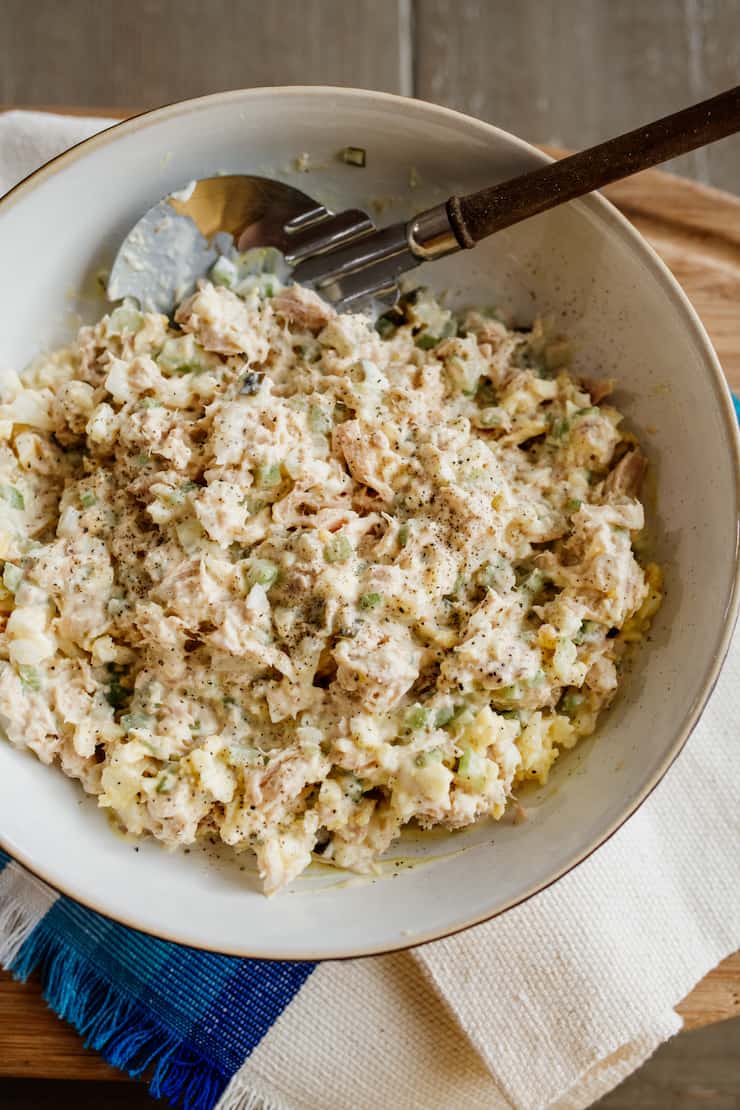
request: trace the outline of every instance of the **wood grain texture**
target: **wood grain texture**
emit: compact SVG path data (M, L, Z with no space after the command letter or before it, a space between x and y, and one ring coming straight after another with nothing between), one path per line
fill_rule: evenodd
M15 104L141 105L146 107L237 87L289 84L338 84L402 92L402 55L399 45L402 17L406 9L400 0L282 0L278 5L256 0L109 0L0 0L0 102Z
M731 385L740 392L740 241L740 200L657 171L650 171L610 187L606 193L644 234L675 273L712 336ZM36 984L21 986L0 972L0 1075L81 1079L123 1078L93 1054L83 1049L78 1036L47 1009ZM740 1015L740 951L711 972L677 1008L688 1030ZM665 1091L661 1086L657 1102L640 1104L662 1110ZM614 1107L639 1104L615 1102Z
M649 1060L623 1083L594 1105L593 1110L700 1110L737 1110L740 1106L740 1020L709 1028L693 1030L663 1044Z
M486 119L531 141L582 149L737 84L740 67L740 5L731 0L559 0L556 4L534 0L460 0L452 7L447 0L417 0L415 30L415 94ZM671 162L668 168L705 182L737 192L740 185L740 138L735 137Z

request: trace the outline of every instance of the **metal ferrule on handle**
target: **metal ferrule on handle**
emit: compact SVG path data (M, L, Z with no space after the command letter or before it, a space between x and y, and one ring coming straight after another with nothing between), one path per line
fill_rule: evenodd
M414 256L421 260L432 261L458 251L461 247L450 223L446 206L443 204L422 212L407 224L406 230L408 246Z

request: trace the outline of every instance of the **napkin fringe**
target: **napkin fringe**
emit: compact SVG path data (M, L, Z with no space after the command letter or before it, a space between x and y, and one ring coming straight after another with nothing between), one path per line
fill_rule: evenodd
M239 1079L237 1075L219 1102L216 1110L289 1110L284 1102L277 1102L246 1086L243 1080Z
M230 1078L177 1035L170 1033L154 1014L111 983L85 957L67 947L45 927L42 921L25 940L9 968L15 977L25 981L36 970L40 970L43 994L50 1007L80 1033L86 1046L98 1052L114 1067L137 1079L146 1073L150 1091L155 1098L163 1098L174 1105L182 1103L190 1110L211 1110L228 1084ZM12 905L4 908L0 923L0 938L7 927L17 932L23 927L23 909ZM253 1110L247 1103L244 1110Z
M16 957L25 940L29 935L37 921L35 906L30 902L22 903L14 899L10 899L0 906L0 966L8 967Z

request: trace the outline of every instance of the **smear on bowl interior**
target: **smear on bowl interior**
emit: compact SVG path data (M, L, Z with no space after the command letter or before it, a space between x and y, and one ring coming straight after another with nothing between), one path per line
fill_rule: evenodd
M611 382L578 380L567 372L568 344L541 325L517 331L486 311L454 315L421 289L385 316L339 315L318 297L238 258L217 263L210 280L179 306L174 323L125 303L21 376L6 370L0 381L0 556L4 565L0 598L0 723L9 740L79 780L126 831L181 846L209 836L255 853L266 893L277 891L315 859L368 873L407 822L458 829L484 817L500 818L522 782L545 781L557 756L590 732L618 688L624 646L642 635L660 601L660 571L638 563L633 545L645 522L638 492L646 461L607 400Z

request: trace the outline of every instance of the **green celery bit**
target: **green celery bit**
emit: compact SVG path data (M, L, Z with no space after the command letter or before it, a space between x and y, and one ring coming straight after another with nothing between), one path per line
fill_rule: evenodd
M414 343L417 348L423 350L430 350L437 346L440 341L440 338L427 333L423 333L416 336L414 340Z
M534 570L523 583L523 588L535 594L539 593L543 588L547 579L543 572L539 570Z
M145 729L149 728L152 722L151 718L145 714L133 712L122 716L120 720L121 727L127 732L133 729Z
M177 779L173 771L168 768L163 773L157 783L155 789L156 793L170 793L176 784L177 783Z
M231 765L236 767L241 766L248 766L261 765L262 761L261 755L257 748L250 745L234 744L229 747L228 756L228 760Z
M279 464L260 464L256 470L256 480L258 485L262 487L274 487L279 486L282 480L281 473L281 468Z
M15 593L22 580L23 572L20 568L6 561L3 572L3 583L6 589L12 593Z
M485 788L486 776L486 761L480 754L471 749L466 749L460 757L457 772L457 778L469 786L475 793L480 792Z
M479 573L479 579L482 586L487 589L503 589L506 583L506 572L510 570L510 564L500 556L496 556L495 560L485 564L481 569Z
M504 686L495 691L494 695L497 699L501 699L509 701L515 701L519 700L521 693L520 686L516 683L510 685Z
M21 664L18 668L19 675L22 683L25 688L34 691L39 691L41 687L41 679L38 671L35 666Z
M562 697L558 705L558 710L566 715L571 716L577 713L579 708L584 704L585 698L583 694L578 690L570 689Z
M410 529L408 524L404 524L399 528L398 535L398 542L401 547L405 547L408 542Z
M552 435L554 438L561 439L565 437L570 430L571 425L569 420L565 418L557 418L552 425Z
M368 610L373 609L383 604L383 594L376 592L370 592L361 595L359 602L360 608Z
M375 323L375 328L378 333L383 339L387 339L394 335L397 329L397 323L388 313L379 317Z
M324 547L324 554L325 558L328 563L341 562L347 561L353 554L353 548L346 536L340 534L333 537Z
M576 513L580 508L582 503L580 499L573 498L568 500L565 507L567 512Z
M364 148L349 146L340 151L340 158L346 164L362 168L366 167L366 152Z
M211 282L215 285L222 285L228 287L234 284L238 274L237 268L231 260L222 255L216 261L212 267L209 275Z
M417 767L424 767L434 763L442 763L442 751L438 748L434 748L426 751L420 752L417 755L414 762Z
M435 717L435 727L442 728L444 727L452 721L456 715L456 710L454 706L446 706L448 707L443 707L438 710Z
M131 301L127 300L115 309L106 317L106 334L111 335L120 335L138 331L143 322L143 314L135 307Z
M597 622L590 620L583 620L578 631L573 637L573 642L578 645L588 642L593 642L601 638L602 630L602 626Z
M246 576L246 581L249 588L257 584L261 585L268 589L274 584L278 577L279 573L279 569L276 564L269 560L265 559L255 559L251 566L247 569Z
M309 409L309 424L311 431L317 434L325 434L331 430L332 426L332 421L329 415L318 405L312 404Z
M80 499L81 505L86 509L94 506L97 502L97 496L91 491L86 491L81 494Z
M8 485L2 485L0 488L0 497L8 503L13 508L19 510L24 510L25 504L23 495L16 487Z
M404 728L408 731L417 731L425 727L427 723L429 714L427 709L419 705L414 705L406 713L404 719Z

